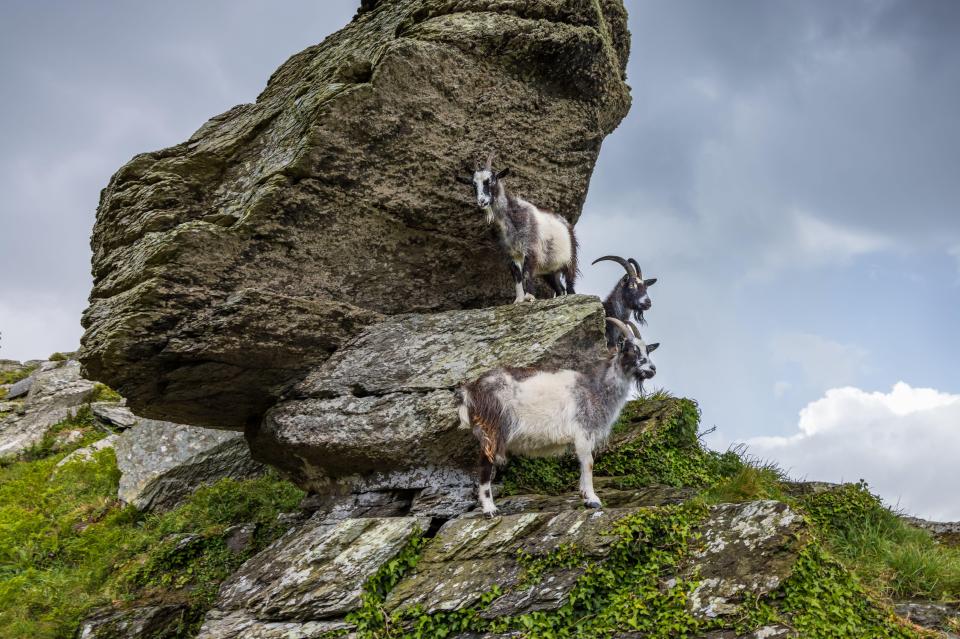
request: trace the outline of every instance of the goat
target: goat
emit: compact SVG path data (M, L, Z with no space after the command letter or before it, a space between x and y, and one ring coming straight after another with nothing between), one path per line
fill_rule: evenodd
M598 362L583 372L529 368L499 368L488 371L475 380L461 385L458 391L458 417L463 428L471 428L481 447L478 493L482 513L491 517L498 513L493 501L491 484L495 466L505 462L509 453L538 457L563 454L572 444L580 463L580 494L587 508L598 508L602 505L593 488L593 450L606 440L633 387L642 390L643 380L654 377L656 369L649 356L660 344L645 345L635 327L614 318L606 319L626 337L608 359Z
M489 155L484 168L477 168L472 177L456 176L457 181L474 187L479 208L486 213L486 223L495 225L501 247L508 257L516 289L515 304L535 299L533 278L541 275L556 295L573 294L577 272L577 253L578 245L572 226L562 217L552 212L541 209L507 191L503 178L509 175L509 167L496 172L493 168L493 154ZM563 274L565 289L558 277Z
M619 256L607 255L594 260L591 264L596 264L601 261L611 261L616 262L624 268L626 273L618 282L604 301L603 304L607 317L618 318L621 322L628 323L631 315L642 325L646 323L643 315L644 311L649 311L652 305L647 289L657 282L657 278L643 279L641 268L637 262L632 258L625 260ZM616 329L608 324L606 334L608 347L614 347L619 338Z

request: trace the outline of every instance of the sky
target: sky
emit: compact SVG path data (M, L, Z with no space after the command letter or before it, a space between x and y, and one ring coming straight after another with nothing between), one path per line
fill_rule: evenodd
M745 442L751 454L779 463L795 477L828 481L866 480L889 504L930 519L960 519L960 366L960 4L952 0L728 0L626 0L633 39L628 74L634 102L626 121L605 141L578 229L585 260L579 292L604 295L620 274L615 264L588 265L593 258L612 253L639 259L646 277L657 277L645 338L659 342L656 385L698 401L715 449ZM216 0L143 3L103 0L97 3L11 2L0 7L0 193L0 358L28 359L77 348L90 283L89 238L101 187L130 156L181 142L212 116L256 97L280 62L350 21L359 0Z

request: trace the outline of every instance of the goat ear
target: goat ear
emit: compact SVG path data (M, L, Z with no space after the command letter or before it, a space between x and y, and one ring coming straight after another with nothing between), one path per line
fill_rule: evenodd
M652 352L657 349L660 345L659 343L654 343L646 345L646 349L648 354Z
M473 180L470 178L464 176L458 175L455 176L456 181L457 181L463 184L469 185L473 185Z
M500 179L504 177L507 177L510 173L510 168L508 167L509 168L505 168L496 174L496 179Z
M648 279L644 280L644 284L647 288L653 285L657 282L657 278L651 278L653 279Z

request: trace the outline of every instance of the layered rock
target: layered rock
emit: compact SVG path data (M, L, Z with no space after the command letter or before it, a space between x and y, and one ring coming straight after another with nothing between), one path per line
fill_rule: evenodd
M507 268L469 192L452 178L493 146L512 170L512 190L576 222L602 141L626 114L631 97L624 81L629 41L622 1L384 0L322 43L296 54L276 71L259 99L213 118L181 145L137 156L114 175L102 196L92 241L95 284L83 320L86 331L80 356L90 376L120 390L138 415L232 430L256 422L283 390L384 314L480 307L507 302L512 295Z
M493 621L536 611L551 612L563 605L589 566L604 563L617 540L617 522L677 500L680 489L645 492L604 491L605 498L621 505L600 511L577 509L577 496L519 495L503 501L503 511L522 505L523 510L491 519L466 514L448 522L425 545L416 564L387 595L382 609L394 615L412 612L422 615L477 609L481 620ZM331 630L350 630L348 615L360 607L363 582L405 547L419 529L426 530L424 520L410 517L347 518L332 522L321 512L246 564L222 586L214 609L208 613L200 635L203 639L237 639L243 637L314 637ZM706 584L713 608L733 615L738 603L765 595L787 578L805 542L806 528L801 518L783 504L773 501L713 506L694 532L689 564L664 584L667 589L680 577L692 584ZM750 633L718 632L703 636L710 639L793 637L792 631L782 626L769 626ZM566 548L576 550L576 561L548 563L542 571L531 571L524 557L547 557ZM728 564L734 565L723 573L724 588L718 590L712 575ZM516 636L510 633L499 635L464 634L463 638ZM703 618L710 614L696 608L690 612ZM707 599L704 588L697 587L697 598ZM623 632L622 638L640 636ZM702 580L700 570L711 575Z
M249 561L221 586L215 610L209 613L199 635L200 639L228 639L246 637L318 636L322 633L345 627L342 617L360 606L364 584L383 564L398 553L426 522L411 517L348 519L329 524L320 516L279 540L266 550Z
M495 366L559 366L581 369L604 355L603 309L596 297L568 296L538 302L466 311L405 315L372 326L311 374L291 392L296 396L270 410L259 428L247 432L255 458L280 468L304 488L329 491L331 483L348 486L353 491L412 489L448 492L473 483L469 473L475 467L479 452L471 431L460 427L455 407L455 387Z

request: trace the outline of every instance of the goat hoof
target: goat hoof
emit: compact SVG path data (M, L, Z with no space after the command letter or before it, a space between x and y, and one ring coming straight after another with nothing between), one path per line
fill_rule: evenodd
M485 517L489 519L498 516L499 512L496 508L492 510L484 510L483 513Z
M597 500L589 500L584 502L586 508L594 509L598 509L602 507L601 501Z
M527 293L524 297L522 301L534 301L536 300L535 296L529 293Z

